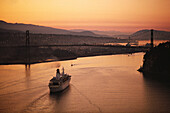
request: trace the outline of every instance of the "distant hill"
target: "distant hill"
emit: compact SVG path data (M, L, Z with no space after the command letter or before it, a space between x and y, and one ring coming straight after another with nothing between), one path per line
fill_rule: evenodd
M95 34L102 35L102 36L117 37L120 36L120 38L124 38L124 36L127 36L128 37L132 33L120 32L120 31L99 31L99 30L90 30L91 32L95 33ZM83 29L73 29L69 31L73 31L73 32L82 32L82 31L87 31ZM127 35L128 35L128 36ZM123 37L122 37L123 36Z
M78 45L95 44L112 43L124 43L128 41L125 39L119 39L108 37L103 37L85 36L76 35L62 34L47 34L31 33L31 31L29 35L30 37L30 44L33 45ZM25 38L26 36L25 31L12 30L8 30L0 28L0 46L24 46L26 41Z
M127 39L131 36L129 35L114 35L115 38L122 39Z
M127 32L113 31L104 31L94 30L91 32L97 33L95 34L106 35L110 36L123 35L127 35L132 34Z
M20 31L25 32L26 30L30 30L30 33L43 34L53 34L70 35L86 36L103 37L112 37L120 39L128 39L129 35L131 38L131 39L142 40L146 40L150 39L150 30L141 30L134 33L130 35L130 33L126 33L117 31L103 31L93 30L89 31L81 29L77 29L69 30L60 29L49 27L42 26L30 24L16 23L8 23L4 21L0 20L0 27L1 31L3 29L9 30ZM159 40L170 40L170 32L166 31L164 31L154 30L154 39Z
M0 33L24 33L26 32L16 30L12 30L4 29L0 28Z
M151 31L149 30L142 30L138 31L134 33L131 35L130 34L131 39L142 40L146 40L150 39L151 35ZM153 38L157 40L170 40L170 32L164 31L154 30L153 33Z
M61 29L57 29L55 28L42 26L30 24L16 23L8 23L4 21L0 20L0 28L3 29L12 30L23 31L25 32L26 30L30 30L31 33L35 33L46 34L61 34L68 35L66 34L71 35L75 35L90 36L101 36L89 31L75 32L67 30Z
M80 32L71 32L71 35L77 35L90 36L102 36L97 34L96 34L90 31L82 31Z

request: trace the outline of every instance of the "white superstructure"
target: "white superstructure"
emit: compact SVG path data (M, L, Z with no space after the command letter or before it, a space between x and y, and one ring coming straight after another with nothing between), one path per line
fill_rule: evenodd
M54 77L50 80L49 84L50 92L58 92L63 90L68 87L71 79L71 76L67 74L64 73L64 67L63 70L62 74L60 74L60 70L59 69L55 70L58 71L56 73L56 77Z

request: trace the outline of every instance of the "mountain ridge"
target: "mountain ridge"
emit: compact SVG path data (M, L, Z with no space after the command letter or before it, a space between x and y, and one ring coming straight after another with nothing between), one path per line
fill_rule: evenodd
M131 35L130 34L131 39L140 40L149 40L151 36L151 30L147 29L142 29L144 30L140 30L136 32ZM157 40L170 40L170 32L168 31L154 30L153 31L153 38Z
M125 33L118 31L108 31L92 30L76 29L68 30L55 28L44 26L31 24L17 23L8 23L2 20L0 20L0 28L2 29L13 30L25 32L26 30L30 30L31 33L42 34L55 34L72 35L86 36L103 37L110 37L120 39L128 39L130 37L135 40L150 40L150 35L151 37L150 30L148 29L144 29L137 31L136 32L131 34L129 33ZM170 40L170 32L168 31L154 30L153 35L154 39L159 40Z
M99 35L98 35L90 31L76 32L74 32L67 30L55 28L43 26L31 24L15 23L8 23L2 20L0 20L0 27L1 29L14 30L23 31L30 30L32 34L33 33L49 34L62 34L75 35L90 36L101 36Z
M108 31L94 30L89 30L92 32L96 34L99 34L100 35L112 37L118 35L129 35L133 33L128 32L124 32L116 31L112 30ZM70 31L78 32L87 31L85 29L71 29Z

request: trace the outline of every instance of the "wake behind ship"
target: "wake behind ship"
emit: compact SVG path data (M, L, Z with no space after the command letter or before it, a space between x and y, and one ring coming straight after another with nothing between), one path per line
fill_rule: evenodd
M71 78L71 76L67 74L64 73L64 69L63 67L63 71L60 75L60 70L59 69L55 70L58 71L56 73L56 77L54 77L50 80L49 84L49 88L51 93L55 92L59 92L67 88L69 85Z

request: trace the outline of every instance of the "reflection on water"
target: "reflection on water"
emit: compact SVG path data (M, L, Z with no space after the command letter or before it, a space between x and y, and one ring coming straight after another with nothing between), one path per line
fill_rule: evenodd
M25 72L27 77L30 76L30 70L31 64L25 64Z
M151 42L150 40L137 40L137 43L130 43L132 47L133 46L144 46L148 43L152 43ZM154 46L156 46L160 44L161 43L163 43L168 41L170 40L154 40L153 44L154 42ZM124 43L105 43L105 45L121 45L126 46L126 45L128 42Z
M19 65L0 65L0 112L8 112L41 113L39 112L46 113L69 113L90 112L97 113L104 112L102 113L125 112L149 112L166 112L170 111L169 105L170 103L170 91L168 86L161 84L164 84L142 76L137 70L142 63L144 53L136 53L138 54L122 55L111 55L92 57L79 58L76 60L61 61L57 62L53 62L34 64L29 66ZM49 93L48 84L49 80L55 75L55 69L63 66L66 72L72 76L71 84L67 89L60 93L52 94ZM75 64L72 67L71 64Z
M139 42L138 40L138 45L143 46L147 44L148 43L150 43L150 40L140 40ZM159 45L161 43L167 42L169 40L154 40L153 42L155 46Z
M147 74L143 74L144 77L145 93L147 101L148 111L153 112L161 112L165 113L170 111L170 106L169 108L170 100L170 79L165 77L162 76L164 75L155 75ZM155 107L150 107L150 106L154 106Z
M51 107L50 105L51 109L52 107L51 112L55 112L56 113L64 111L64 109L67 107L64 107L69 105L67 105L67 101L70 101L66 99L70 98L69 97L69 96L71 89L71 87L66 88L64 91L63 91L59 93L50 93L49 98L48 96L49 100L49 103L51 103Z
M66 96L64 95L68 95L71 89L71 87L67 87L66 89L60 92L53 93L49 93L49 97L51 101L53 101L57 103L60 103L61 98L64 97Z

